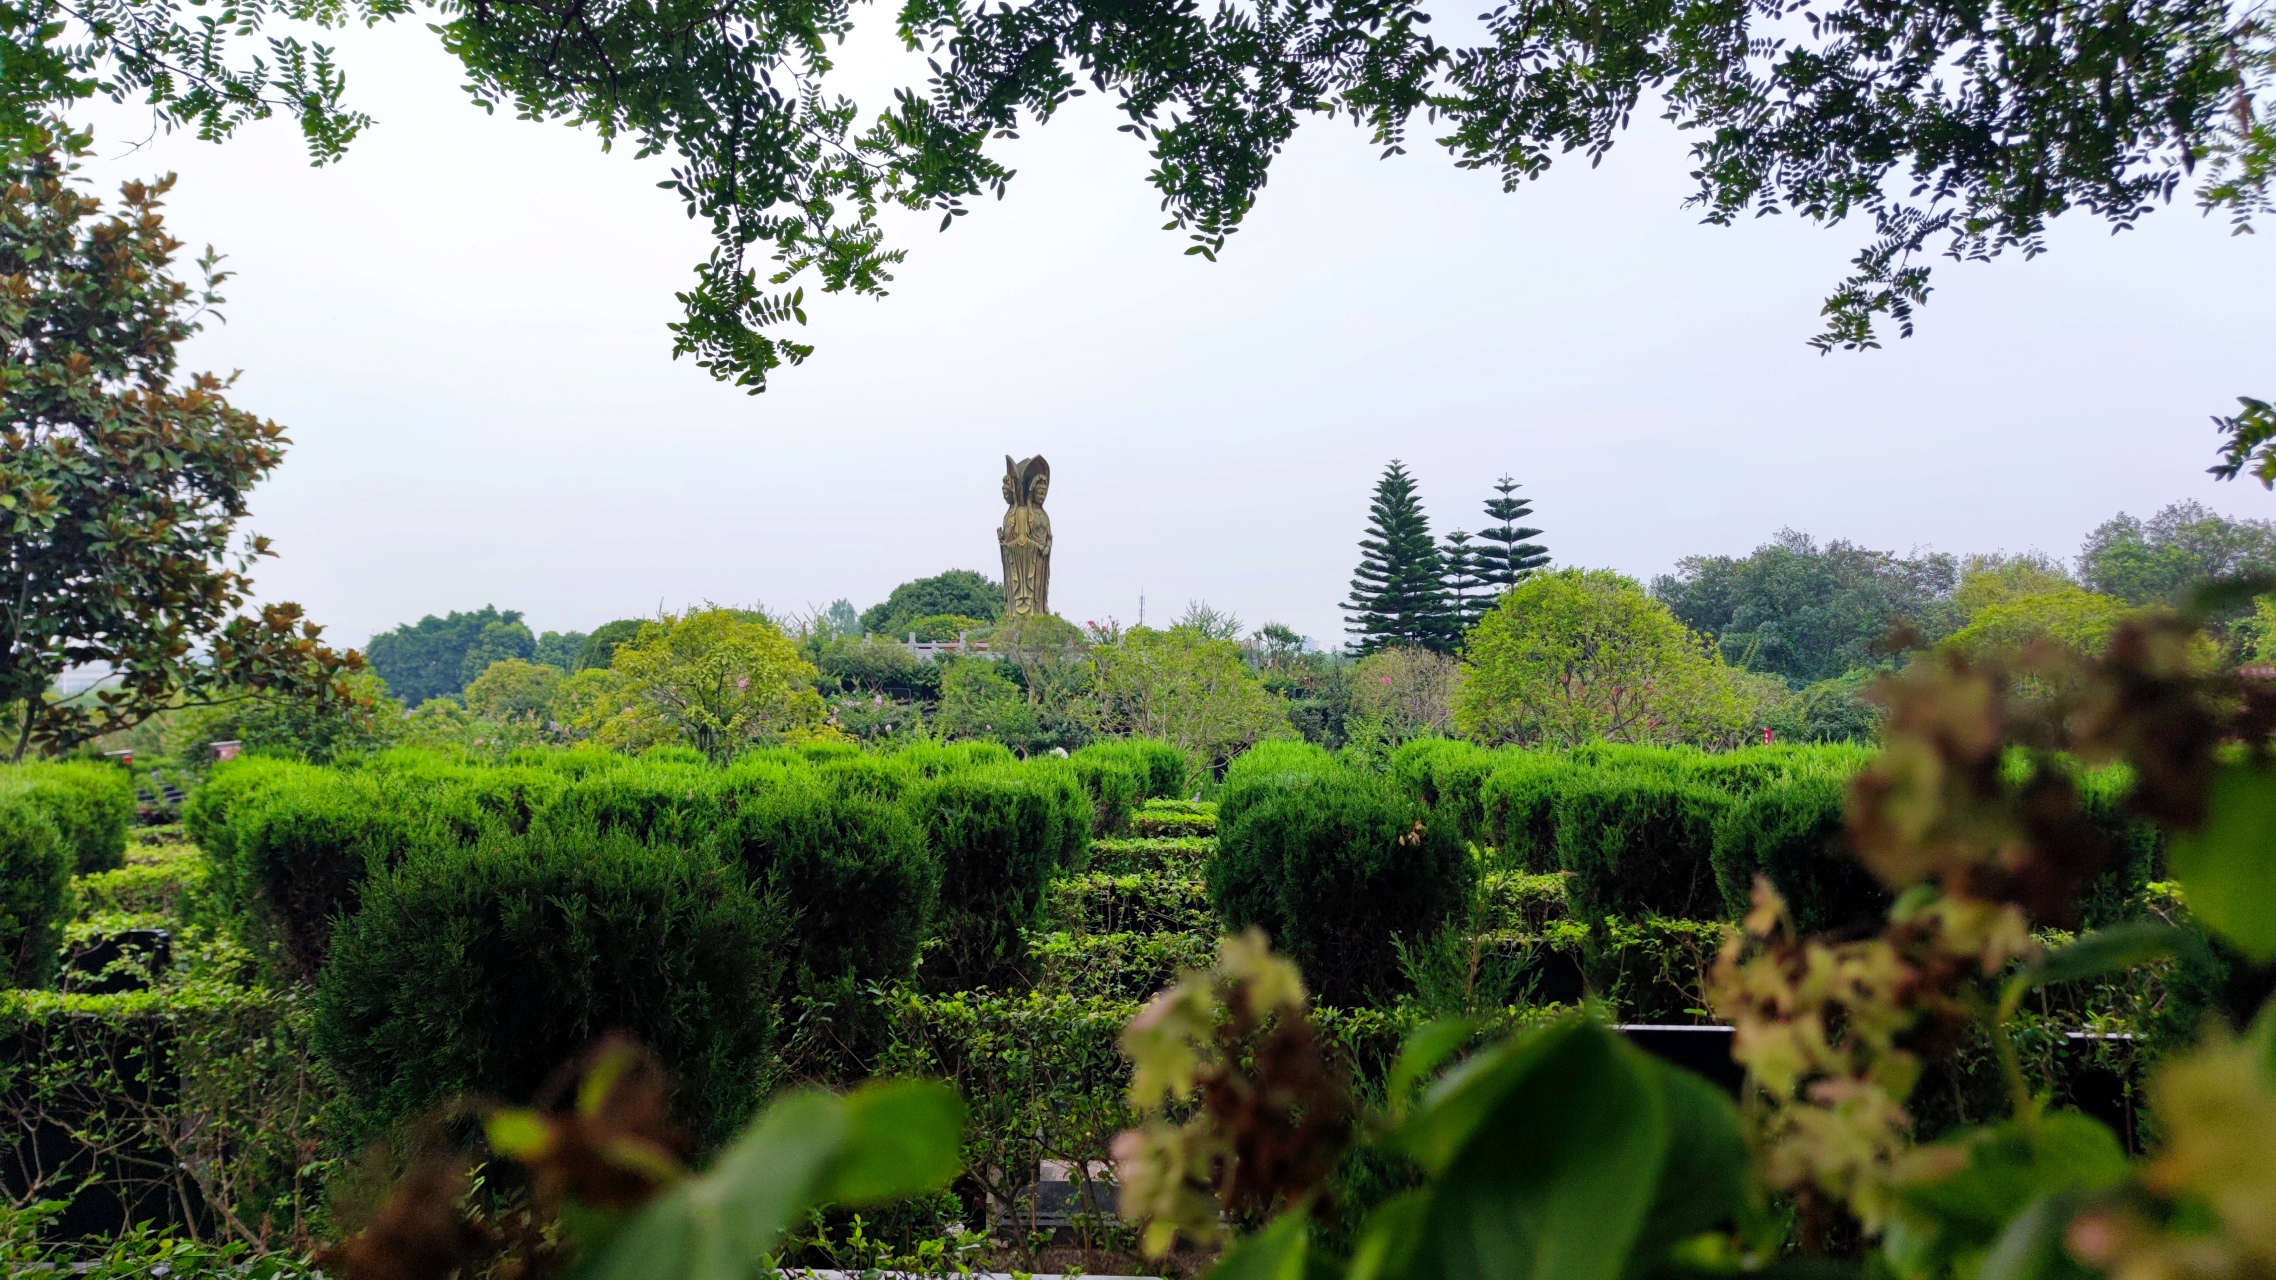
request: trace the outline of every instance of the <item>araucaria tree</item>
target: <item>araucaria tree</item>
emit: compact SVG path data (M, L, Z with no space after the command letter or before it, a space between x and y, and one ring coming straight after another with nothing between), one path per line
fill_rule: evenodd
M1519 486L1505 474L1494 486L1499 496L1484 503L1484 512L1495 524L1480 530L1477 536L1485 541L1473 554L1474 569L1491 596L1502 594L1550 561L1547 548L1531 541L1544 531L1518 524L1531 515L1531 503L1514 495Z
M1360 541L1361 557L1345 608L1358 653L1370 653L1390 645L1415 645L1442 652L1452 651L1460 629L1450 610L1444 579L1444 561L1417 498L1415 483L1396 459L1387 468L1372 501L1368 536Z
M1448 607L1457 632L1464 632L1493 607L1496 593L1480 575L1481 564L1479 558L1483 548L1471 546L1473 535L1464 530L1455 530L1446 535L1442 543L1443 584L1447 593Z
M125 184L119 211L110 217L71 178L88 135L40 130L0 156L0 705L17 709L16 733L4 751L16 759L35 746L59 752L172 707L277 695L353 700L346 676L363 665L357 653L334 653L294 604L265 605L257 618L239 612L253 586L245 570L270 548L261 537L232 545L250 489L281 462L283 428L230 405L224 380L203 373L175 382L176 349L219 298L213 254L200 261L206 287L195 291L168 270L181 244L166 233L159 208L171 181ZM82 666L107 667L111 675L89 694L63 700L48 696L63 671Z

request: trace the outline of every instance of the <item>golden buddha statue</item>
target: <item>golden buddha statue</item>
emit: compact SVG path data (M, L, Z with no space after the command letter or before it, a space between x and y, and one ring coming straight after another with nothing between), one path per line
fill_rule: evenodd
M1046 615L1052 542L1050 520L1043 507L1049 484L1049 463L1040 455L1016 463L1007 454L1003 493L1008 509L998 532L1003 566L1003 586L1007 618Z

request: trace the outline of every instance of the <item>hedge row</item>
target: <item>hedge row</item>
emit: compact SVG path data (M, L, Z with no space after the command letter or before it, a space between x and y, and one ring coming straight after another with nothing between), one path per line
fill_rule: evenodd
M1401 792L1391 780L1353 767L1309 743L1264 743L1233 763L1219 797L1219 852L1206 871L1210 895L1228 929L1260 926L1296 964L1325 1002L1349 1006L1387 999L1403 986L1395 944L1435 933L1467 902L1477 871L1444 807L1434 809Z
M126 834L135 812L133 782L125 770L109 764L71 762L0 766L0 981L12 988L42 987L54 974L72 874L107 871L123 862Z
M841 1021L867 984L917 978L930 991L1020 983L1033 975L1024 935L1040 926L1049 882L1083 867L1094 822L1125 824L1139 798L1184 779L1145 747L1020 763L990 743L878 755L829 748L757 752L719 769L686 752L656 751L637 759L581 751L520 753L499 766L461 764L424 752L392 751L340 769L253 758L223 765L189 803L184 821L214 861L214 898L239 916L286 976L317 983L318 1046L345 1083L357 1134L370 1132L462 1091L519 1098L594 1035L626 1028L659 1050L681 1081L682 1120L707 1139L731 1131L762 1083L780 1001ZM840 1049L860 1028L834 1030Z
M1460 838L1493 848L1501 867L1566 874L1575 912L1585 917L1735 918L1746 911L1755 875L1766 876L1786 896L1804 930L1830 930L1884 913L1891 897L1848 852L1843 827L1847 782L1872 758L1869 749L1851 746L1767 746L1720 753L1599 743L1565 752L1487 750L1464 742L1425 739L1404 745L1393 757L1387 775L1400 791L1448 820ZM2112 841L2117 860L2088 892L2088 923L2111 921L2137 909L2142 890L2157 876L2161 853L2154 831L2120 812L2130 778L2122 771L2100 770L2077 775L2085 811Z

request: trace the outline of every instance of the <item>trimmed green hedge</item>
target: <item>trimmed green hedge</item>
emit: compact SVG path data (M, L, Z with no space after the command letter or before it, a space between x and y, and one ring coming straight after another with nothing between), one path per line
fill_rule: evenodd
M0 791L0 970L8 987L33 988L44 986L54 974L75 856L44 807L34 802L25 788Z
M400 791L394 778L312 768L275 778L236 805L229 820L231 856L225 876L232 902L280 943L289 975L312 978L323 964L336 922L357 909L364 883L418 849L451 845L464 836L432 809Z
M1557 856L1562 869L1571 873L1567 892L1576 914L1590 918L1612 915L1635 919L1653 915L1684 919L1712 918L1721 912L1722 902L1711 859L1716 822L1732 801L1728 794L1676 774L1620 770L1581 773L1567 780L1555 798Z
M463 1093L525 1102L561 1064L609 1031L629 1031L657 1053L678 1083L674 1110L703 1143L715 1143L731 1133L757 1103L774 1030L772 999L780 978L784 925L779 914L708 851L644 843L625 833L538 827L522 838L495 832L470 848L426 852L364 885L362 907L337 929L316 996L316 1045L347 1088L352 1113L340 1138L352 1143Z
M1487 818L1486 785L1503 761L1502 754L1463 740L1421 737L1402 744L1390 757L1387 774L1403 792L1435 810L1444 810L1452 818L1459 838L1492 844Z
M1148 739L1120 739L1092 743L1072 753L1071 759L1078 761L1094 759L1118 761L1131 771L1138 781L1137 799L1183 798L1190 782L1189 764L1184 754L1169 743Z
M1086 756L1079 753L1068 757L1057 765L1076 778L1091 802L1093 813L1092 830L1099 834L1115 834L1126 830L1141 789L1141 778L1128 761L1108 756L1094 755Z
M725 850L739 861L757 892L779 894L791 912L786 976L798 990L910 978L940 900L942 871L918 824L898 803L837 791L810 773L744 794L721 830Z
M1542 873L1558 870L1556 798L1590 772L1556 753L1506 751L1497 767L1481 785L1481 821L1487 841L1497 850L1502 865Z
M1259 926L1292 958L1324 1001L1344 1006L1385 999L1403 987L1393 939L1417 940L1439 930L1467 899L1477 869L1457 837L1452 819L1399 792L1387 779L1344 766L1322 752L1314 756L1287 750L1282 760L1242 771L1238 760L1219 799L1219 853L1207 868L1211 898L1229 929Z
M217 764L207 778L185 799L182 822L189 838L213 863L222 881L220 887L226 902L233 889L228 868L234 863L235 849L230 820L237 806L250 796L283 777L305 773L310 766L266 756L245 756Z
M1749 908L1755 875L1765 876L1785 897L1799 930L1811 934L1883 918L1893 898L1852 854L1847 843L1845 822L1846 782L1830 774L1817 773L1776 782L1729 806L1715 828L1712 860L1725 912L1736 920Z
M721 771L704 763L644 758L624 768L591 773L568 784L534 821L539 826L568 831L592 826L603 832L620 832L637 840L688 843L699 841L720 828L726 813L722 802Z
M1092 812L1088 797L1069 772L1030 766L964 769L928 778L911 787L905 801L941 862L943 879L935 949L924 964L924 985L936 992L984 985L1019 985L1028 980L1022 931L1038 925L1047 885L1058 874L1080 870L1087 856Z
M135 786L130 772L116 764L79 761L45 761L0 767L0 792L22 791L46 813L73 854L77 872L84 874L112 869L122 864L127 834L136 816Z

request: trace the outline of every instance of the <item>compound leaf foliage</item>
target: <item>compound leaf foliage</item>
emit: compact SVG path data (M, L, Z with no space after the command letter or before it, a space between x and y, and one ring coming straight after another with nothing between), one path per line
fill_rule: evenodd
M957 1173L965 1107L953 1091L940 1084L904 1081L870 1084L843 1098L814 1090L794 1093L774 1104L724 1152L714 1166L646 1206L588 1257L578 1280L743 1280L758 1273L784 1228L810 1207L825 1204L857 1206L895 1199L944 1186Z

